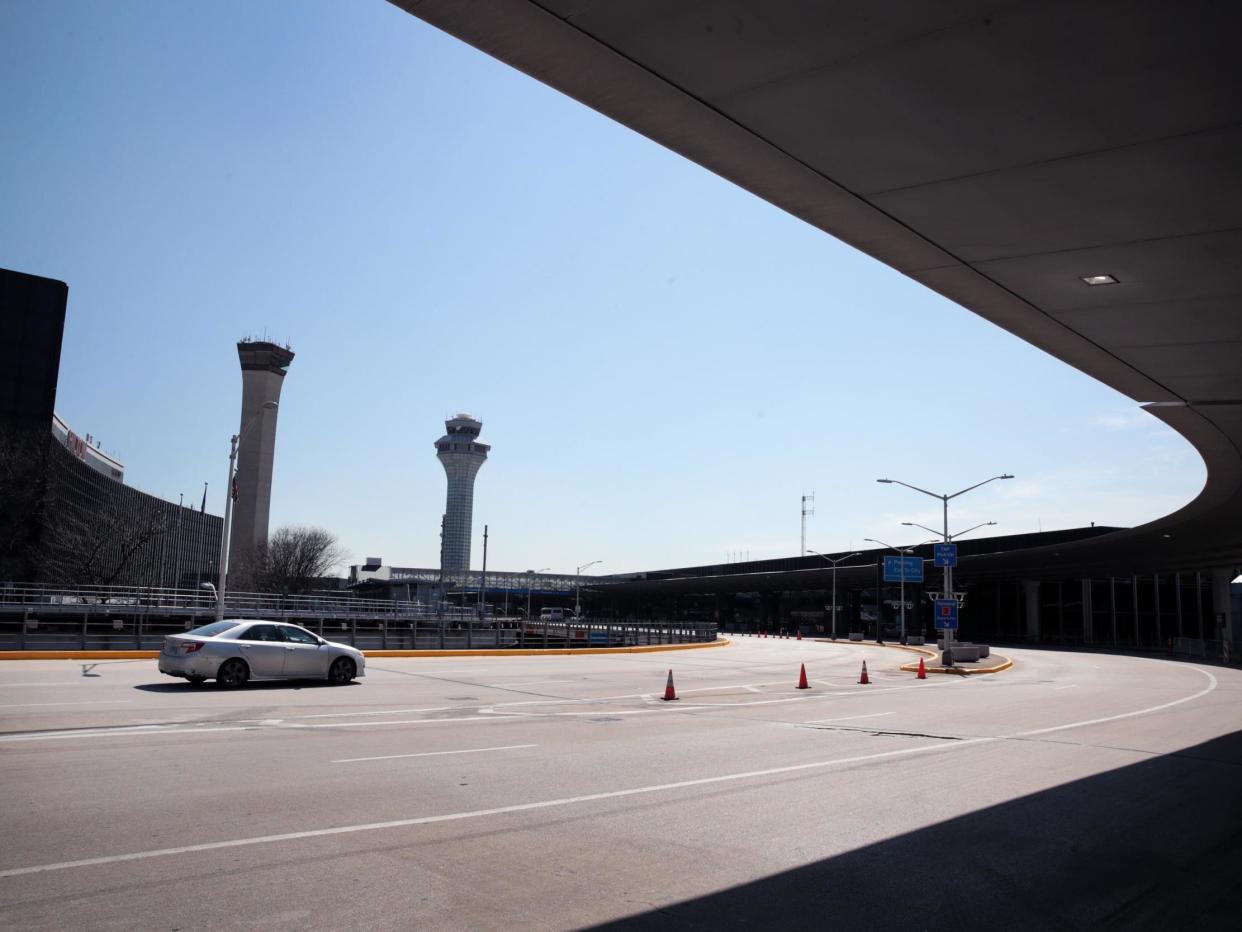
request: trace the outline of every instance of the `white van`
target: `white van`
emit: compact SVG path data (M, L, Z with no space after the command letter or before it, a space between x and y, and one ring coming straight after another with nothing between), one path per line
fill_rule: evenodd
M572 609L566 608L542 608L540 614L540 620L557 622L564 621L570 621L575 617Z

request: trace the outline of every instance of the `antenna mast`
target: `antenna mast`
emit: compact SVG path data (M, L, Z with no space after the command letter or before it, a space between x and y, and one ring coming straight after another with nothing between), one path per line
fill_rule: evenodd
M800 557L806 555L806 519L808 514L814 516L814 504L815 496L813 491L810 495L805 494L801 496L801 545L799 555Z

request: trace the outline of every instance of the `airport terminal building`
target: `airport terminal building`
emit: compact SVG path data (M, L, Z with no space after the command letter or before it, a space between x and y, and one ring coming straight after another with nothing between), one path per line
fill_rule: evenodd
M211 579L218 565L222 518L142 492L124 483L124 466L88 434L77 433L54 412L68 288L62 282L0 269L0 321L5 338L0 341L0 474L0 526L4 532L0 560L0 580L102 586L190 587Z

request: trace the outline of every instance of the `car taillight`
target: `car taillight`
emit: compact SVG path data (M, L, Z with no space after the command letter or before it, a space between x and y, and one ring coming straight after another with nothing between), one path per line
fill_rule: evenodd
M196 652L204 646L204 642L188 642L185 646L185 652L187 654Z

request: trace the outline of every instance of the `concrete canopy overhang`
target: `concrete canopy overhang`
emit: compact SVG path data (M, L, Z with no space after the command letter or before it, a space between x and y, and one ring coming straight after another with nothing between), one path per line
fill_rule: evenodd
M1206 486L1188 506L1151 524L1087 542L1000 556L1005 571L1033 575L1105 575L1242 565L1242 92L1242 57L1236 53L1242 6L1206 0L1012 3L924 0L847 4L800 0L590 3L583 0L392 0L400 7L709 169L912 278L1133 399L1189 440L1206 462ZM1083 277L1110 274L1118 283L1091 287Z

